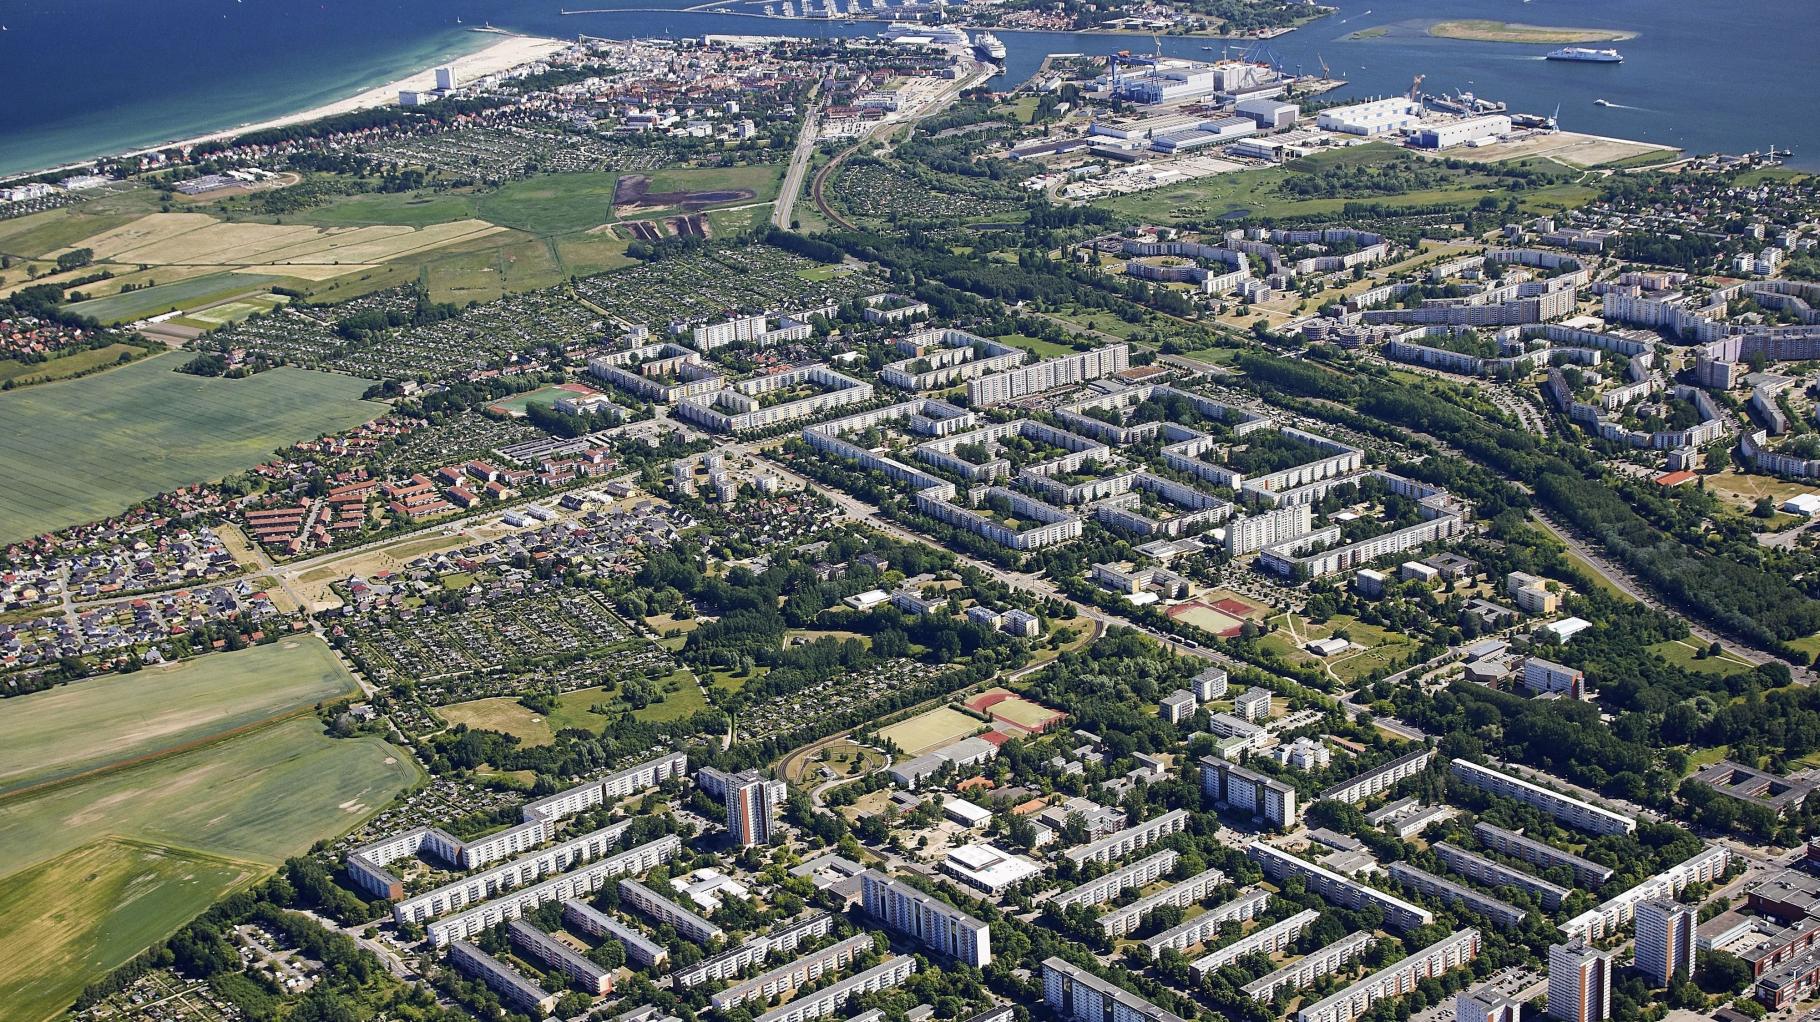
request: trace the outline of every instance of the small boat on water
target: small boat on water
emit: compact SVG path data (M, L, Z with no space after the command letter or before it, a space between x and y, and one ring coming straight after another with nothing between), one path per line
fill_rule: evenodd
M1594 106L1607 107L1615 106L1611 102L1603 98L1599 98L1594 101Z

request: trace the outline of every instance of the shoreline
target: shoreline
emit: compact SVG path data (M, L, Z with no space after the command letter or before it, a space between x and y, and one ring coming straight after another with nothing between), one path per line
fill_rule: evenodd
M0 180L13 180L86 167L101 160L137 156L231 138L251 132L309 122L331 116L396 104L399 90L427 90L433 87L435 67L453 67L458 83L501 72L542 59L573 45L571 41L478 28L471 31L496 35L498 41L416 70L380 85L365 88L355 94L297 112L186 137L120 151L101 153L86 159L0 176Z

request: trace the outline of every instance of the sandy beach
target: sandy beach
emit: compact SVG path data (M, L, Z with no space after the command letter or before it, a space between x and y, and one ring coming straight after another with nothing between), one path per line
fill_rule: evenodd
M434 87L434 67L428 67L404 77L335 102L322 105L300 112L133 151L131 155L228 138L249 132L305 122L343 113L396 104L400 90L428 90ZM460 84L539 60L574 45L564 40L500 33L494 43L482 49L435 65L452 67Z

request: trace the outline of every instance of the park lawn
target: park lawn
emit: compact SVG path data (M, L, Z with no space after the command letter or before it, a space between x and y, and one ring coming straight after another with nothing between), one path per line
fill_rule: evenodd
M127 674L113 674L11 699L0 719L0 794L129 761L157 756L360 691L327 644L315 636L301 636L237 651L210 655Z
M606 232L562 236L553 240L556 261L563 276L592 276L631 265L637 262L626 253L631 243L629 239L618 238ZM716 223L716 231L721 227Z
M199 377L174 371L188 356L172 352L91 376L0 393L0 477L10 481L0 489L0 544L115 514L136 501L183 486L217 479L267 460L274 449L371 420L386 410L385 404L360 400L370 380L286 367L238 380Z
M338 198L299 217L298 221L326 227L397 225L417 228L475 218L477 205L473 195L454 192L433 193L410 192L406 193L369 193Z
M543 176L509 183L479 198L476 211L481 218L498 225L524 231L542 237L573 233L613 221L613 197L620 174L613 172L587 172Z
M692 676L685 670L679 670L659 682L659 688L664 691L663 701L653 703L643 708L631 711L634 718L647 723L660 723L684 719L708 708L707 698Z
M784 169L783 164L717 168L675 168L656 171L649 174L649 193L660 193L683 191L713 191L747 189L755 192L754 197L730 200L734 204L764 201L775 198L782 179Z
M546 717L522 705L515 696L492 697L437 707L434 713L450 725L464 724L473 729L493 730L518 737L524 745L532 747L553 744L557 732L571 727L598 733L608 718L590 711L593 706L604 703L613 706L615 714L628 709L615 689L596 687L562 693L556 697L557 708ZM664 690L664 700L630 712L634 718L647 722L663 722L685 718L708 707L704 695L686 671L679 671L658 683ZM666 691L671 684L676 684L676 692Z
M250 885L263 868L178 849L106 839L0 880L0 1003L7 1006L6 1018L29 1022L52 1018L66 1010L88 982L116 968L143 949L169 936L183 921L196 916L228 892Z
M718 237L743 233L768 223L772 214L772 205L768 202L759 203L755 200L746 200L755 203L738 208L713 208L706 213L713 234Z
M119 362L122 356L136 358L147 353L146 349L122 343L114 343L98 348L84 349L43 362L29 363L11 359L0 360L0 384L11 382L18 386L49 382L78 376Z
M1064 344L1019 334L996 338L1006 344L1034 352L1038 357L1046 359L1075 354L1076 350L1072 345Z
M1752 671L1754 666L1729 653L1723 652L1717 657L1698 657L1697 653L1703 648L1684 640L1670 640L1648 647L1652 651L1670 663L1684 669L1710 675L1727 676Z
M255 881L316 842L338 836L370 816L423 776L409 756L377 738L330 739L313 717L273 725L214 745L0 799L0 825L8 853L0 880L0 1002L7 1017L36 1021L64 1009L74 993L182 924L236 887Z

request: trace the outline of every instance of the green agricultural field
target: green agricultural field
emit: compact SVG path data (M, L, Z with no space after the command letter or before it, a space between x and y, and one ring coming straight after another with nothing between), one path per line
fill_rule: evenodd
M181 486L216 479L261 462L279 447L370 420L385 411L382 404L359 400L369 383L356 378L284 367L241 380L206 378L174 372L189 356L174 352L87 377L0 394L0 477L10 481L0 489L0 543L114 514L136 501Z
M42 362L29 363L11 359L0 360L0 384L13 381L17 387L69 378L117 363L123 355L135 357L145 353L145 349L122 343L113 343L100 348L85 349Z
M180 318L176 322L186 325L195 325L205 329L212 329L256 315L268 313L288 302L286 296L270 294L255 294L243 299L216 305Z
M121 965L144 948L168 936L181 922L197 915L225 893L251 882L259 873L258 867L179 850L105 839L0 881L0 1003L9 1006L8 1017L27 1022L50 1018L67 1008L86 983Z
M271 285L288 279L282 276L223 272L188 279L80 302L68 307L72 313L93 318L105 325L126 323L179 310L187 310L261 291Z
M173 931L221 896L263 875L285 858L357 825L422 776L408 756L377 738L338 740L324 736L316 719L306 716L200 749L0 800L0 825L8 854L0 880L0 1003L7 1006L6 1018L35 1022L63 1010L78 991L141 949Z
M132 214L98 215L79 211L75 208L63 208L0 222L0 254L36 258L122 225L137 218Z
M154 757L359 691L325 642L311 635L123 675L110 675L8 700L0 717L0 794L132 760Z

